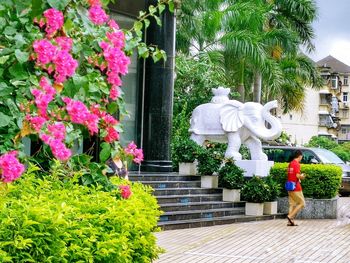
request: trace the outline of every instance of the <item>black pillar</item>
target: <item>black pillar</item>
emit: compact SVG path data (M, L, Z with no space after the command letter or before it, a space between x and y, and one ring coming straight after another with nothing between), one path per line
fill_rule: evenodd
M163 172L172 171L172 165L170 153L170 146L172 122L173 94L174 78L175 40L175 16L167 8L160 17L163 26L159 27L153 19L146 33L146 40L147 44L154 44L166 52L167 56L166 62L160 61L156 63L150 58L146 61L144 81L144 106L143 131L143 140L144 160L141 167L143 171ZM157 1L149 0L148 5L156 5Z

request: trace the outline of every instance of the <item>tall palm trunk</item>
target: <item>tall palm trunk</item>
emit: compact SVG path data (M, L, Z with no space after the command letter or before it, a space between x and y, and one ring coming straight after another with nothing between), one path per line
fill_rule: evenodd
M262 75L260 71L256 71L254 77L254 82L253 97L253 101L256 102L260 103L261 101L262 83Z

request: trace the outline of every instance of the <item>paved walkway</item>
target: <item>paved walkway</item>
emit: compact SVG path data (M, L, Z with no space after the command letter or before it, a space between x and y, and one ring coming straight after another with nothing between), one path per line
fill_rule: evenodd
M333 262L346 263L350 263L350 225L349 220L343 218L340 220L298 220L299 227L286 227L287 220L276 220L245 223L200 228L177 230L164 231L156 234L160 246L167 251L161 255L157 263L185 263L189 262L200 263L208 262L213 263L232 262L236 263L243 262L264 262L268 263L275 262L285 262L312 263L325 262L329 263Z

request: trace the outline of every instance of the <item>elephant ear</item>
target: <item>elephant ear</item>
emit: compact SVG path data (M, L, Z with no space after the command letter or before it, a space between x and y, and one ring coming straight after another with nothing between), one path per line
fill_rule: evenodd
M230 103L223 106L220 112L220 122L224 131L229 132L235 132L240 128L243 126L243 113L242 108L243 110L243 104L235 101Z

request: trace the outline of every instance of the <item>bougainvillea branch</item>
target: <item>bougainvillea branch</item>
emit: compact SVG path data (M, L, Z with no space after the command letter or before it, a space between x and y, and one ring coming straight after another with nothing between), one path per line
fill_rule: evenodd
M21 139L30 135L36 135L51 151L53 157L64 162L70 159L74 154L72 150L75 138L97 135L104 141L100 157L103 162L118 155L122 158L130 159L139 164L143 159L143 152L132 142L124 149L119 141L122 125L115 115L118 110L124 108L122 96L122 76L128 73L128 68L133 50L138 50L140 57L152 56L155 61L165 57L165 53L153 46L146 46L142 41L142 29L148 26L147 20L151 15L159 21L157 16L163 12L165 4L172 6L172 1L159 0L159 5L150 7L149 14L143 13L130 31L120 29L117 22L110 17L99 0L73 0L71 1L34 1L27 6L8 3L0 4L0 56L0 94L4 103L0 105L0 161L0 181L10 182L18 178L24 170L24 166L16 159L17 155L24 156L20 153L23 148ZM16 12L11 16L5 11L9 8L15 8Z

